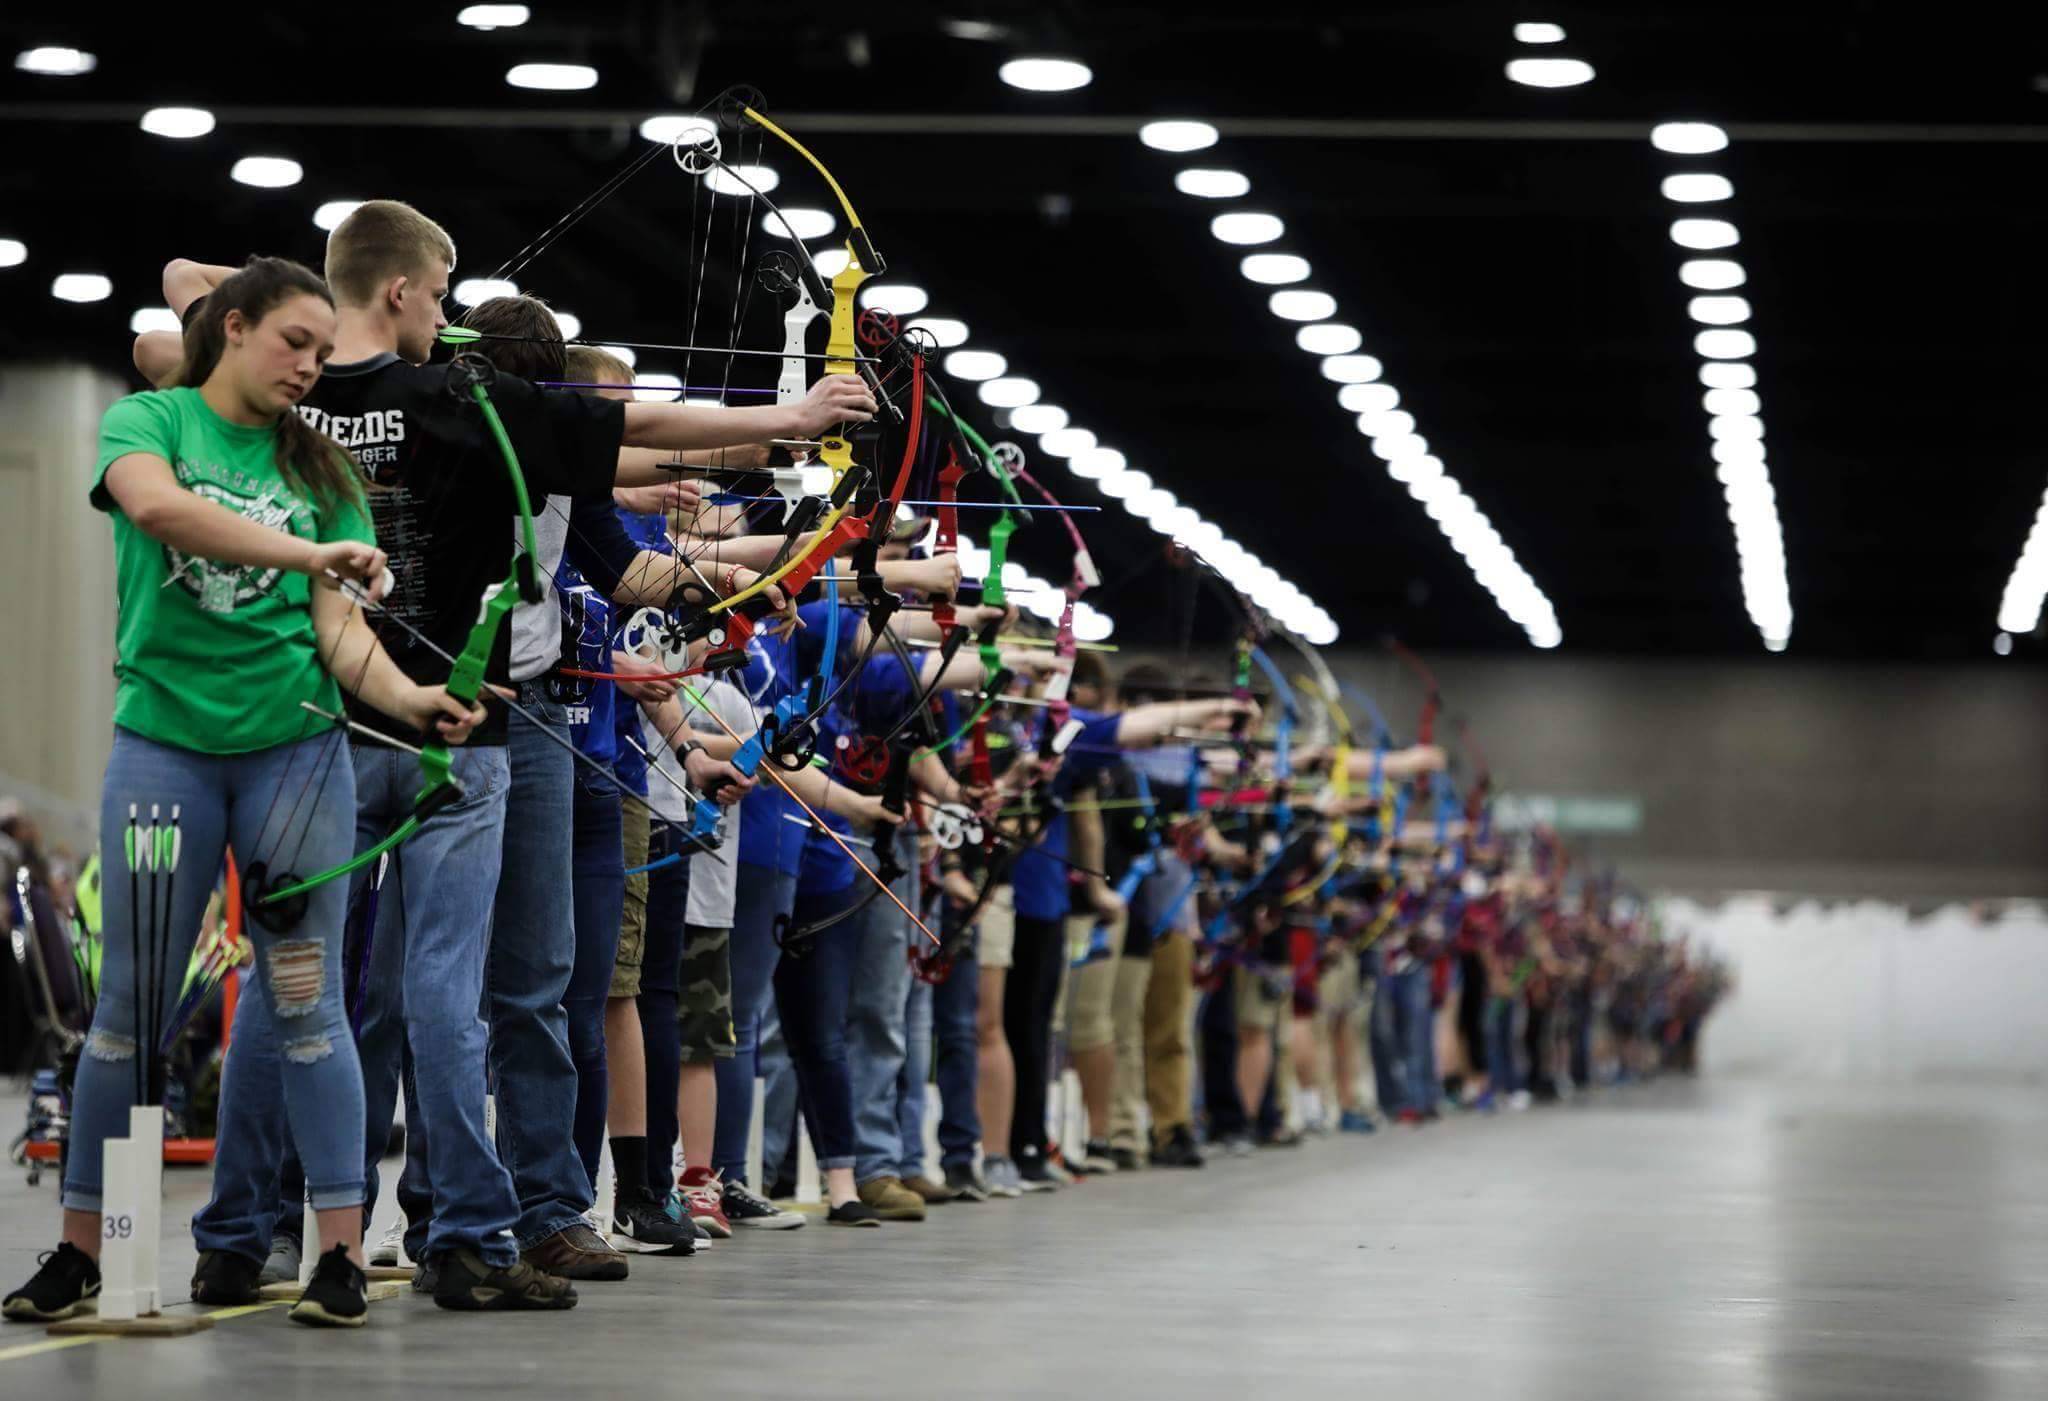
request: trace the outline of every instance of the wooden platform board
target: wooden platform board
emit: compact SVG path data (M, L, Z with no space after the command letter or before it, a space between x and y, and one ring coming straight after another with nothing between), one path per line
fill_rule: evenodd
M77 1317L49 1325L48 1334L58 1337L92 1335L163 1337L185 1336L215 1327L212 1319L196 1312L153 1315L130 1320L101 1319L97 1316Z

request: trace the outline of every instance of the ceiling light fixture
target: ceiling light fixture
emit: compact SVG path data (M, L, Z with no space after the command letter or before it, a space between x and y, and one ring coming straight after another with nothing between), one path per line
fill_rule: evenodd
M295 185L303 179L303 168L299 162L285 157L267 156L251 156L237 160L231 170L231 177L237 182L260 188L283 188Z
M1301 350L1321 356L1344 355L1357 351L1362 344L1362 334L1354 327L1342 323L1324 322L1300 327L1296 333L1296 344Z
M784 209L778 214L770 213L762 220L765 231L775 237L808 240L830 235L836 226L836 220L830 212L817 208L793 207Z
M968 338L968 328L964 322L953 318L937 317L922 317L907 323L906 329L923 331L931 335L935 343L942 349L955 348L965 343Z
M506 72L505 80L509 85L525 89L544 91L584 91L597 85L600 76L594 67L580 64L526 63L513 66Z
M1734 325L1749 321L1752 308L1745 297L1730 295L1705 295L1693 297L1688 304L1688 314L1693 320L1706 325Z
M1069 416L1064 409L1056 405L1041 403L1036 403L1013 410L1010 416L1011 426L1021 433L1044 434L1065 428L1069 422Z
M1653 127L1649 137L1655 148L1666 153L1681 155L1697 155L1710 154L1725 149L1729 143L1725 131L1714 124L1697 122L1666 122Z
M1195 197L1215 199L1240 197L1249 192L1250 184L1248 177L1236 170L1207 168L1188 168L1177 173L1174 184L1181 192Z
M1340 406L1356 414L1377 414L1395 409L1401 401L1398 392L1392 385L1381 383L1355 382L1346 384L1337 395Z
M516 4L473 4L462 9L457 16L458 23L483 31L522 26L531 18L528 6Z
M1046 56L1029 56L1010 60L999 67L999 77L1007 84L1025 91L1040 92L1066 92L1087 86L1092 80L1092 70L1085 64L1069 58Z
M779 174L773 168L757 165L740 165L729 170L724 166L713 167L704 175L705 184L716 194L735 196L747 196L771 193L779 184Z
M963 349L950 352L943 361L943 372L957 379L968 381L992 380L1003 376L1007 370L1007 362L1001 354L989 351Z
M699 116L679 114L663 114L647 118L640 123L638 132L643 139L673 146L678 141L693 143L716 133L716 127L712 121Z
M1311 290L1293 289L1273 293L1268 300L1269 309L1277 316L1287 320L1308 322L1326 320L1336 312L1336 302L1329 294Z
M1685 248L1706 251L1734 246L1739 240L1739 234L1734 224L1725 220L1701 218L1684 218L1673 221L1670 227L1670 237L1675 244Z
M1665 177L1661 184L1661 192L1666 199L1678 203L1705 203L1726 200L1733 196L1732 182L1722 175L1711 173L1681 173Z
M314 212L313 221L320 230L331 232L364 202L352 199L324 202Z
M28 252L26 245L20 240L0 238L0 268L7 268L19 265L26 260Z
M1513 33L1516 41L1527 44L1546 44L1562 42L1566 36L1564 28L1556 23L1540 22L1522 22L1514 25Z
M902 316L913 315L924 310L929 302L929 295L923 288L908 284L868 284L862 288L858 304L863 307L874 307Z
M59 46L43 46L18 52L14 63L17 70L41 76L79 76L92 72L97 66L97 55L78 49Z
M182 327L179 317L167 307L140 308L132 314L129 325L131 333L140 335L156 332L181 333Z
M1158 120L1145 123L1139 130L1139 140L1148 147L1170 153L1188 153L1215 145L1219 138L1218 129L1205 121L1183 120Z
M1030 378L1007 376L983 382L979 387L978 395L982 402L992 407L1008 409L1020 408L1036 402L1040 395L1039 385Z
M465 306L475 306L496 298L510 298L519 296L519 289L516 283L506 279L476 278L459 281L453 289L454 298Z
M1595 75L1592 65L1582 60L1567 58L1516 58L1506 64L1506 75L1514 82L1527 86L1549 89L1577 86L1590 82Z
M212 112L202 108L170 106L147 109L140 119L141 129L151 134L173 139L191 139L206 135L215 129L216 121Z
M113 285L108 277L96 273L63 273L54 278L51 285L51 295L58 299L80 304L98 302L110 296Z
M1246 256L1240 263L1240 271L1249 281L1269 285L1282 285L1305 280L1310 274L1310 264L1298 255L1275 253L1260 253Z
M1255 245L1273 242L1283 236L1285 229L1283 221L1268 213L1239 211L1215 216L1210 224L1212 235L1224 242L1239 245Z
M1331 382L1346 385L1359 385L1375 381L1382 372L1381 362L1374 356L1357 354L1341 354L1324 357L1320 366L1321 375Z
M1742 286L1746 281L1746 273L1741 264L1731 259L1689 259L1680 265L1679 276L1683 285L1704 291L1722 291Z

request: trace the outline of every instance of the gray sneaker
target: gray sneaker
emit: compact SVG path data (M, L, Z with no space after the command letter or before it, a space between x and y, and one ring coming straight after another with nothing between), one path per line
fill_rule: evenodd
M269 1254L258 1278L258 1286L282 1283L297 1283L300 1279L303 1247L299 1239L283 1232L276 1232L273 1237Z
M988 1193L991 1198L1018 1198L1023 1194L1023 1188L1016 1164L1006 1156L997 1156L984 1159L983 1174L987 1184Z

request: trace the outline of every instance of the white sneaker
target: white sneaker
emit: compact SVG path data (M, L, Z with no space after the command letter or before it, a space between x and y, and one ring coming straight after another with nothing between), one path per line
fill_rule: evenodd
M1512 1111L1520 1112L1528 1110L1533 1102L1531 1094L1526 1090L1516 1090L1507 1099L1508 1108Z
M405 1221L402 1216L390 1226L368 1254L368 1263L373 1266L411 1268L415 1263L406 1256L404 1248Z

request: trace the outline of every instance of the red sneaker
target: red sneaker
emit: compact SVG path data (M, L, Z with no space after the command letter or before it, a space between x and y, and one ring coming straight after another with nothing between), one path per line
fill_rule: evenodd
M679 1181L679 1188L687 1205L692 1220L718 1239L731 1239L732 1227L722 1208L723 1182L715 1172L701 1167L691 1167L686 1169Z

